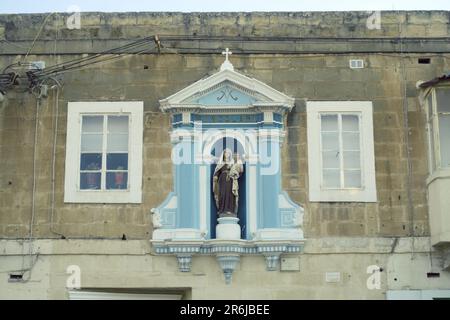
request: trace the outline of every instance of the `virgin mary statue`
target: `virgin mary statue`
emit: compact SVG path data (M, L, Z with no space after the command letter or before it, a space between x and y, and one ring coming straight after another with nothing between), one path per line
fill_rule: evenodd
M239 189L238 180L243 170L243 165L241 160L239 154L235 154L235 160L230 149L225 149L222 153L219 159L213 175L213 191L217 210L219 217L237 217L239 194Z

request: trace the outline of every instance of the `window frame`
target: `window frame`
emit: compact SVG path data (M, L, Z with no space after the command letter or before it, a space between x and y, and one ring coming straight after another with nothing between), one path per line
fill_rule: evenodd
M65 182L64 203L142 203L142 163L143 141L143 101L115 101L113 102L68 102L66 149L65 174ZM82 117L85 115L91 116L98 115L106 116L113 115L129 115L128 136L128 189L101 189L97 190L85 189L80 189L80 165L82 126ZM102 167L101 172L105 171L105 180L107 179L106 174L107 170L106 165L103 161L107 154L102 154ZM104 152L105 145L101 148ZM108 137L102 137L103 141ZM78 159L72 162L71 159ZM103 123L104 126L108 124Z
M361 136L361 113L357 112L344 112L319 112L318 115L319 119L320 135L319 139L320 161L321 169L320 180L320 184L321 188L325 183L323 178L324 170L331 168L324 168L323 163L323 156L324 150L322 141L323 139L322 133L327 132L322 130L322 115L337 115L337 127L339 154L339 180L341 187L323 187L324 190L359 190L363 187L345 187L345 170L344 151L353 152L356 150L344 150L343 133L349 133L349 131L344 131L342 125L342 115L348 115L357 116L358 118L359 154L360 154L359 158L360 162L359 166L359 170L361 173L361 186L363 186L363 164L361 156L362 141ZM324 151L329 153L329 150Z
M307 111L307 133L308 155L309 191L309 200L312 202L377 202L374 149L373 126L372 101L307 101L306 107ZM352 187L342 188L326 188L322 187L323 172L321 139L321 114L343 114L358 115L359 119L358 123L359 127L361 175L361 188ZM345 169L340 167L340 171ZM343 133L339 131L340 135Z
M90 114L82 113L79 114L80 128L80 135L82 138L84 133L86 135L97 134L99 133L83 132L83 116L94 117L98 116L102 117L102 146L100 154L101 154L102 164L101 168L94 172L101 173L100 174L100 189L81 189L81 174L93 172L90 170L81 170L81 155L83 152L81 149L81 139L80 142L80 154L78 166L78 180L77 191L83 192L88 191L97 191L95 192L111 190L124 191L129 191L130 185L127 178L127 189L107 189L107 179L108 173L115 172L121 173L126 173L128 178L129 169L119 170L112 170L107 168L108 160L108 155L111 154L125 153L124 151L116 152L118 151L108 152L108 133L109 135L108 123L110 120L109 116L127 116L128 120L127 143L127 163L130 163L130 151L129 153L130 142L131 114L126 112L122 113L88 113ZM125 133L121 132L122 133L114 133L120 135ZM93 153L92 151L84 152L85 153Z
M440 137L439 114L437 108L437 102L436 89L443 89L450 91L450 87L446 86L436 86L431 89L427 95L425 95L425 103L426 121L428 142L428 146L429 174L431 175L438 171L450 171L450 166L442 166ZM428 99L431 95L431 117L429 112L430 108ZM444 113L448 115L450 113Z

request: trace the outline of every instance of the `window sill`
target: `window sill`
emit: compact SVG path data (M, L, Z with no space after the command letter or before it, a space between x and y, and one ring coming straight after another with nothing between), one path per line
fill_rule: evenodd
M309 201L312 202L377 202L377 197L376 190L360 189L351 189L353 190L346 189L341 190L310 190Z
M129 190L110 190L106 191L98 190L79 190L81 191L76 191L65 194L64 201L66 203L108 203L112 204L119 203L142 203L142 194L140 190L135 191L133 192Z
M88 192L105 193L118 192L123 193L130 192L130 190L128 189L110 189L106 190L92 189L81 189L76 191L76 192L85 193L83 192Z

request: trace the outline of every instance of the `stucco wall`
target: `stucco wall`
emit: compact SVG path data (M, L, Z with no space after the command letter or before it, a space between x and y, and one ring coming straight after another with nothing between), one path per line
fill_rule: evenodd
M191 299L373 299L384 299L387 290L426 289L449 289L450 275L443 273L440 278L428 278L426 273L430 271L429 247L428 238L415 238L413 251L411 238L392 239L344 238L310 239L305 248L305 253L300 256L293 256L299 260L300 270L266 272L263 256L244 256L233 274L232 284L226 285L220 268L214 257L202 256L194 256L191 273L179 273L176 258L170 257L153 256L148 242L137 240L132 241L110 240L40 240L34 243L34 250L41 252L32 271L30 281L23 283L8 282L8 271L16 269L18 265L28 266L29 261L34 261L34 257L22 256L23 250L28 251L28 244L13 243L12 241L0 241L0 251L7 249L8 254L0 256L0 299L67 299L69 295L66 287L69 276L68 267L74 264L80 268L81 287L85 289L125 289L133 291L140 289L178 290L186 292L184 298ZM371 275L366 269L373 264L383 269L379 274L380 286L371 290L367 286L367 281ZM326 272L340 273L340 279L336 282L326 282ZM29 273L25 273L24 279L29 279Z

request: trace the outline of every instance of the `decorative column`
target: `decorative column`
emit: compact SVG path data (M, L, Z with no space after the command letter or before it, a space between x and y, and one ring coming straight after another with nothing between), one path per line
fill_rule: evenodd
M248 180L247 191L247 227L248 229L247 234L251 240L252 239L255 238L257 232L258 226L258 199L257 176L257 172L258 155L250 155L248 162L248 169L247 176L248 174L247 182Z
M279 141L279 129L259 129L259 143L260 173L259 177L260 181L261 199L261 223L260 228L278 228L280 224L279 218L279 214L273 214L279 212L278 200L278 196L280 192L280 157L279 150L280 146Z
M194 145L195 139L194 132L190 129L177 129L172 132L172 141L173 145L172 158L174 162L175 176L175 189L177 196L177 219L176 228L184 228L197 229L199 228L198 224L199 218L196 214L198 206L198 200L195 196L198 192L198 188L197 184L188 184L184 181L195 181L196 171L196 167L194 161ZM187 117L183 115L183 120Z

